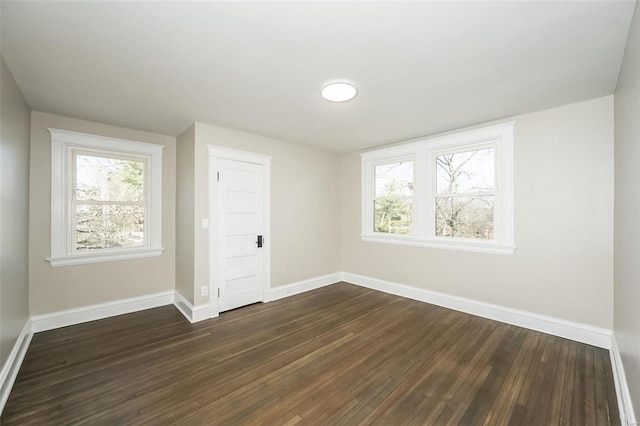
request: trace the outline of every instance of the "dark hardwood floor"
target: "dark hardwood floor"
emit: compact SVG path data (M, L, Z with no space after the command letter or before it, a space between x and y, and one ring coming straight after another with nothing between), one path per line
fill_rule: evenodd
M249 306L200 323L190 325L174 307L169 306L35 334L1 419L2 425L27 424L43 425L74 424L248 424L287 425L299 424L506 425L599 425L620 424L609 358L607 350L355 286L341 283L279 301Z

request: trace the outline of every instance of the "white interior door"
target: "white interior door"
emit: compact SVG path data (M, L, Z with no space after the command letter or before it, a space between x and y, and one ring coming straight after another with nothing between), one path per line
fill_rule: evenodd
M265 227L263 165L249 163L219 158L218 165L218 246L219 250L218 257L218 279L220 291L219 306L220 312L258 302L264 300L264 290L265 260L264 251L261 246Z

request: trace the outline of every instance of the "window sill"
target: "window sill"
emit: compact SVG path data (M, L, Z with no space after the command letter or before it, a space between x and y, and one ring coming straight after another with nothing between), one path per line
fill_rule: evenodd
M513 255L516 249L516 246L487 242L466 241L458 239L450 241L437 239L422 240L414 237L365 234L361 236L363 241L370 242L391 244L431 248L461 251L506 255Z
M46 259L52 267L60 267L87 264L127 260L143 258L156 257L160 256L164 248L143 248L141 249L118 249L91 253L87 253L55 257L51 257Z

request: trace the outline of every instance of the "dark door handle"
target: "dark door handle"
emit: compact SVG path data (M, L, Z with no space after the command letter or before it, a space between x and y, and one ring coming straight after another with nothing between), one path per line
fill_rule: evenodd
M263 236L258 234L256 243L258 248L262 248L263 246Z

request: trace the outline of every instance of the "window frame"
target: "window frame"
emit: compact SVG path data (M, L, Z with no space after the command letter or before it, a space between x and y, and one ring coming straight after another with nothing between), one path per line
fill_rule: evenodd
M71 254L88 253L83 250L78 251L77 244L73 244L77 231L77 205L115 205L142 206L144 210L144 226L143 243L141 246L129 247L126 249L149 248L149 241L147 229L147 224L149 220L149 186L147 181L150 157L146 156L119 153L115 154L109 151L85 148L81 149L77 149L71 148L71 166L69 170L71 186L70 206L69 211L69 224L72 237ZM77 195L77 159L78 155L113 159L139 162L143 163L144 174L145 178L143 182L143 198L141 202L120 202L108 200L101 201L93 200L78 200ZM100 250L105 252L122 249L121 248L90 249L91 253Z
M52 267L76 265L143 258L160 256L163 250L162 243L162 163L163 145L139 142L49 128L51 140L51 256L46 259ZM75 206L76 200L75 175L75 161L77 153L92 155L145 161L144 191L145 204L144 245L139 247L93 249L77 251L75 241Z
M412 200L412 212L416 201L415 181L416 177L415 156L403 156L405 157L392 158L374 162L372 165L373 180L371 197L372 197L371 209L372 229L375 222L375 202L378 200L388 200L392 199L399 200ZM413 162L413 183L414 187L413 191L413 195L409 196L395 197L376 197L375 174L375 167L382 166L402 162ZM415 235L414 223L412 219L411 229L411 233L405 234L392 234L390 235L403 236L410 236ZM385 234L383 233L375 233L378 234Z
M496 140L489 141L431 151L429 154L429 164L432 165L428 199L432 202L429 203L428 222L430 223L428 237L444 241L458 241L465 242L470 240L475 241L486 241L493 242L500 241L501 198L499 188L501 187L500 180L500 153L499 142ZM437 198L480 197L483 196L494 196L494 202L493 227L494 233L494 240L486 240L440 236L436 235L435 231L437 220ZM483 191L472 193L451 193L439 194L437 188L437 157L442 155L463 153L481 150L493 147L494 151L494 190L490 191Z
M512 255L515 250L513 231L513 132L514 122L505 123L416 141L361 153L362 199L361 237L363 241L496 254ZM495 146L494 236L494 240L486 240L439 236L435 236L437 184L436 177L437 172L436 157L445 153L466 152L489 147ZM414 197L412 225L413 234L392 234L375 232L373 222L373 202L375 195L375 181L374 170L376 165L388 163L398 159L406 159L414 157Z

